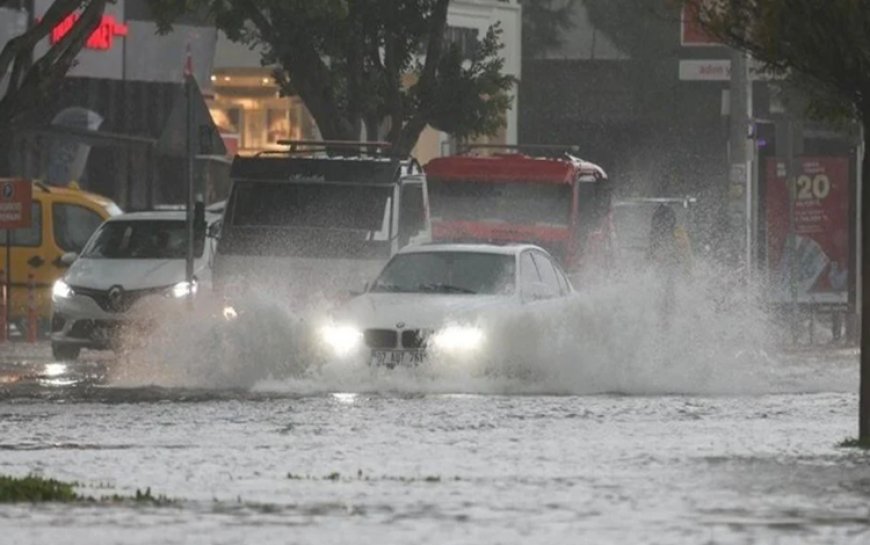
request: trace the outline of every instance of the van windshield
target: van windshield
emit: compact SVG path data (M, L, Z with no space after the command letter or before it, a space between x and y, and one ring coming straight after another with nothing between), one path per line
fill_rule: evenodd
M184 259L186 255L186 222L177 220L136 220L134 221L109 221L102 225L82 252L82 257L89 258L128 259ZM195 242L194 253L196 257L201 257L204 249L204 238L200 235Z

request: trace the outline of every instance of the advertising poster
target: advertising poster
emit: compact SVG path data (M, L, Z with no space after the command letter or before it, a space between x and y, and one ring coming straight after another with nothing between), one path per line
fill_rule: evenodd
M845 307L849 301L851 237L849 212L850 186L850 162L848 157L803 157L795 160L796 168L793 217L794 243L789 244L790 212L790 198L786 178L786 162L775 158L769 159L766 166L766 196L767 247L772 300L776 303L791 303L794 289L798 303Z

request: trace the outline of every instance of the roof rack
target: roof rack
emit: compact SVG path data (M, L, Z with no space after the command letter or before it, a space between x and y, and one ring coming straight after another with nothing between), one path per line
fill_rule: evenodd
M570 144L562 145L522 144L513 145L509 144L466 144L458 146L458 153L461 155L477 149L513 150L518 151L527 150L541 152L552 152L559 155L572 153L578 153L580 150L579 146Z
M256 156L275 154L302 154L316 152L324 152L338 150L348 150L354 155L375 155L380 156L385 155L384 151L389 149L393 146L389 142L377 141L370 142L339 140L278 140L276 144L289 147L285 150L267 150L258 152Z

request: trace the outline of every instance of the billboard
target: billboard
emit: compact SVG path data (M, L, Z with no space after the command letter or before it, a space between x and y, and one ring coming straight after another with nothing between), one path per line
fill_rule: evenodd
M849 157L802 157L795 161L796 166L793 211L786 176L786 165L782 159L769 158L766 165L765 193L768 261L771 298L776 304L793 302L793 293L797 303L844 307L849 303L849 289L852 282L850 267L853 246L850 216L850 198L851 194L850 161ZM790 242L790 229L793 224L794 242Z

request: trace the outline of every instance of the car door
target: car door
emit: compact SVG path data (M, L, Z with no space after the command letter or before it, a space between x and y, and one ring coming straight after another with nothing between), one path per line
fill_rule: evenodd
M552 290L553 298L567 294L567 285L563 278L560 282L560 274L556 264L552 260L551 258L542 252L534 251L532 255L541 277L542 282Z
M558 290L553 290L551 286L545 283L531 251L524 251L520 257L520 287L521 299L523 303L534 303L550 299L558 295Z

